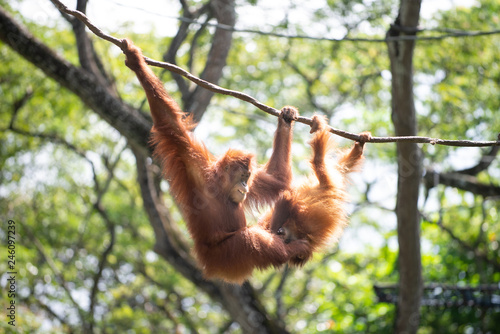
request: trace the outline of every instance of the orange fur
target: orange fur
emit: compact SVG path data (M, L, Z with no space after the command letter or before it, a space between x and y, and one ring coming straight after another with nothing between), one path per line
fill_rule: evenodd
M325 156L332 148L333 144L326 126L326 119L314 115L311 132L314 132L314 136L310 143L313 153L311 164L315 175L299 186L284 192L276 204L274 210L265 217L261 224L266 225L274 233L282 235L286 243L298 240L306 241L307 251L291 258L290 263L296 265L302 265L312 257L313 252L320 250L330 242L338 239L347 223L347 214L345 210L345 204L347 197L345 189L346 185L346 174L358 168L362 161L363 146L364 142L357 142L350 151L341 153L334 168L328 168L325 162ZM368 132L360 134L365 141L369 141L371 136Z
M297 115L297 110L292 107L284 107L280 115L274 140L272 156L267 164L260 168L256 168L253 155L248 153L236 150L229 150L220 158L214 157L207 149L204 144L196 139L191 132L193 125L189 117L185 117L178 105L167 93L161 82L147 65L140 49L127 40L122 40L122 47L126 56L126 65L135 72L147 96L154 124L152 131L152 141L155 157L162 162L164 176L170 183L170 189L186 219L188 228L194 241L194 251L205 277L222 279L228 282L241 283L251 274L254 268L263 268L281 265L305 250L307 245L301 241L287 244L278 236L261 225L247 226L244 211L244 207L272 204L290 185L292 176L290 151L292 136L292 124ZM251 172L248 182L249 191L243 202L235 203L230 196L240 175Z

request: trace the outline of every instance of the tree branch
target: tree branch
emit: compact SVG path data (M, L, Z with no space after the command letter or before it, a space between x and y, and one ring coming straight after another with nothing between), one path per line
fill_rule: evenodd
M176 35L173 38L167 51L163 56L163 60L170 63L175 64L176 62L176 55L183 42L184 42L188 35L188 31L190 23L186 22L181 22ZM189 87L182 77L178 74L172 73L172 77L176 82L184 102L189 93ZM187 9L183 9L185 10L185 15L191 15Z
M65 317L61 316L54 311L50 306L43 302L36 296L32 293L28 298L21 298L21 301L23 301L27 303L33 302L48 313L51 317L58 320L62 325L66 326L69 333L74 333L74 330Z
M251 96L244 93L220 87L197 77L177 66L169 63L156 61L147 57L143 57L149 65L166 69L174 73L180 74L196 84L210 91L221 94L235 97L241 100L252 104L261 110L274 116L279 116L280 111L264 104ZM436 145L468 147L500 146L500 133L496 141L491 141L446 140L435 138L416 136L378 137L372 137L369 143L407 142L405 143L426 143ZM74 16L86 24L91 31L99 37L104 39L114 44L122 50L122 40L106 34L94 25L91 22L83 13L68 8L58 0L51 0L60 10ZM339 136L356 141L361 141L362 139L359 135L330 127L330 132ZM310 126L312 125L312 119L300 116L296 121Z
M85 29L85 25L82 21L77 19L73 16L59 10L61 14L72 26L76 41L80 63L83 68L94 75L95 77L103 87L107 87L113 95L118 96L118 93L113 82L106 72L102 63L97 55L92 41L87 34ZM77 10L85 14L88 0L77 0Z
M0 40L10 47L24 58L40 69L48 76L52 78L79 97L85 104L120 132L130 142L135 144L146 153L148 146L148 140L152 123L145 115L125 103L120 99L113 95L94 78L96 77L83 69L75 66L56 54L44 44L33 36L26 28L17 22L4 8L0 6Z
M101 279L104 268L108 262L108 258L115 244L116 237L116 233L115 224L109 217L106 211L102 207L99 202L94 203L94 208L98 213L104 221L108 230L109 235L110 239L107 246L102 253L99 262L98 269L93 278L93 285L91 290L90 297L89 320L88 327L91 333L93 332L95 319L94 317L96 304L96 299L98 290L98 286Z
M359 26L359 23L372 17L368 15L361 19L356 23L350 25L344 22L343 24L348 31L342 38L325 37L321 37L299 34L282 33L273 31L264 31L253 29L237 28L233 26L217 23L208 23L207 25L211 27L227 30L232 32L253 34L272 37L285 38L290 40L297 39L302 40L325 41L337 43L344 42L356 42L379 43L385 43L389 41L405 41L409 40L422 41L436 41L451 38L476 37L494 35L500 34L500 29L484 30L475 30L477 31L442 28L423 28L403 27L399 25L391 25L392 29L414 34L408 35L377 37L349 37L349 31ZM172 19L200 26L205 24L192 17L188 16L182 16L162 15L167 19ZM133 8L151 14L158 15L158 13L146 10L143 8L131 6L126 7ZM419 36L417 35L425 32L433 32L442 33L439 35ZM188 7L185 0L179 0L183 9Z
M61 11L68 14L73 16L84 23L93 33L99 37L112 43L120 47L121 49L121 40L114 37L106 34L91 22L87 17L87 16L80 11L76 10L73 10L69 8L61 2L57 0L51 0L52 3Z
M424 179L426 187L429 189L439 184L460 189L478 195L485 197L495 197L500 196L500 187L493 185L484 184L479 182L476 177L470 175L457 173L458 172L443 173L439 173L431 170L427 170Z
M217 28L213 35L211 47L206 60L205 66L200 76L204 81L208 82L217 83L222 76L222 71L226 64L226 60L230 50L232 42L232 32L224 29ZM185 111L192 114L195 122L199 122L210 101L214 94L212 90L201 89L198 85L193 91L188 102L185 106ZM213 0L209 2L211 11L217 22L229 26L234 26L236 21L236 16L234 0Z
M500 146L493 146L488 152L484 153L477 165L467 169L457 171L457 173L467 175L471 175L471 176L479 174L480 172L485 170L488 169L491 164L495 159L500 149Z
M428 222L428 223L436 225L444 231L449 235L451 239L458 243L459 246L464 249L473 252L474 256L478 259L494 267L496 271L500 271L500 263L495 259L490 258L487 253L480 250L459 237L452 231L452 229L444 225L442 221L442 217L440 217L438 221L434 221L430 219L425 214L421 212L422 217L424 221Z
M22 224L22 227L37 250L47 264L54 275L56 281L58 282L65 292L72 305L77 309L81 323L85 326L87 324L85 311L83 310L73 297L71 293L72 290L65 279L63 273L59 270L51 257L47 253L44 246L42 244L32 231L26 224Z

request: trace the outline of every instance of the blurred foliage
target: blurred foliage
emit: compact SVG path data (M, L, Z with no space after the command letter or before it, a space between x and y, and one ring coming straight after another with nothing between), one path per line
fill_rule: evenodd
M16 262L18 271L19 332L33 333L80 332L80 324L87 319L92 289L97 289L95 327L100 332L154 333L159 332L240 332L225 311L153 252L154 236L144 212L136 179L135 161L124 139L109 125L98 118L73 95L0 43L0 142L0 211L4 220L15 219L17 226ZM373 289L375 283L396 283L398 278L396 233L393 212L396 187L394 144L368 145L365 173L353 175L353 199L351 224L339 246L328 250L302 269L258 272L251 280L263 304L294 333L391 333L396 307L378 302ZM354 132L369 130L378 137L392 134L389 65L385 43L351 42L331 42L280 38L263 35L236 34L221 86L244 92L273 107L296 105L305 117L317 112L326 113L335 127ZM415 88L420 134L437 138L493 140L499 131L500 39L498 35L417 42L415 58ZM439 186L431 190L421 206L426 218L422 225L424 281L458 285L499 284L500 205L498 199L484 199L463 191ZM261 162L269 155L276 119L237 99L217 95L196 131L214 153L221 153L229 147L245 148L256 153ZM345 36L382 36L395 16L397 1L327 1L328 8L318 8L311 16L331 33L342 27ZM500 309L426 307L422 309L421 333L492 333L500 327ZM496 0L482 0L472 7L440 12L422 25L465 30L498 29L500 5ZM96 47L114 77L123 99L147 112L144 95L115 47L94 37ZM471 167L479 161L483 150L424 145L425 166L444 171ZM33 33L75 65L78 61L72 34L66 30L25 22ZM309 173L308 127L297 123L293 146L295 174ZM153 32L141 35L129 33L152 59L160 59L170 39L158 39ZM197 41L192 71L199 72L209 47L210 34L202 33ZM484 184L500 184L500 166L498 159L477 177ZM94 279L102 260L102 253L112 244L111 252L103 266L102 276L96 286ZM285 21L275 29L292 29L308 33L306 21L302 26ZM31 90L32 95L12 119L16 104ZM188 47L177 57L180 66L189 64ZM176 90L170 75L156 69L171 90ZM99 196L106 218L93 206ZM3 288L0 308L5 309L8 298ZM5 245L6 229L1 227L0 238ZM0 273L6 273L6 261L0 261ZM340 139L339 146L350 146L350 142ZM248 1L252 5L266 5L261 1ZM0 330L11 330L1 321ZM6 129L12 120L15 131Z

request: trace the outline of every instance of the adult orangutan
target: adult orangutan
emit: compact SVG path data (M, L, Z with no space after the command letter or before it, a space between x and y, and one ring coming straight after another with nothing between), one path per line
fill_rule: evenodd
M291 168L291 156L292 124L298 113L294 107L284 107L281 111L273 145L273 152L267 164L259 168L255 164L253 154L231 149L220 157L212 156L203 143L196 139L191 131L194 127L191 117L186 116L166 91L162 83L147 65L140 49L128 40L122 40L122 49L126 56L126 65L135 72L146 94L153 120L152 139L155 157L162 162L164 176L169 182L171 192L175 198L186 220L189 231L194 241L194 252L206 278L218 278L228 282L241 283L251 274L254 268L262 269L271 266L278 266L307 252L308 246L304 240L285 242L281 236L273 233L263 225L258 224L247 226L244 211L245 207L273 203L290 185L292 177Z

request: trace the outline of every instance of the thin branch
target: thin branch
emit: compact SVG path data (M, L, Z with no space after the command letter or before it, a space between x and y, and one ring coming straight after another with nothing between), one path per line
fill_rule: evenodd
M161 283L154 278L148 274L144 262L137 262L136 268L147 280L160 289L165 291L169 291L169 295L164 301L163 307L156 305L166 312L169 312L167 307L169 303L176 302L179 304L177 310L181 315L180 319L182 323L188 327L193 333L196 332L197 327L193 321L191 321L191 318L186 312L180 303L181 303L184 298L176 289L175 287L167 284ZM172 318L171 321L177 324L178 322L177 318ZM170 300L173 295L175 301Z
M480 172L485 170L489 168L489 167L496 158L497 155L500 150L500 146L495 146L490 149L490 151L485 153L481 158L477 165L473 167L457 171L456 173L468 175L472 175L471 176L479 174Z
M475 247L456 235L452 230L452 229L448 227L443 224L442 217L439 217L439 221L433 221L422 212L421 213L423 220L430 224L436 225L444 231L449 235L451 239L457 242L460 247L473 253L476 258L494 267L495 271L500 271L500 262L496 259L492 259L486 252L482 251Z
M384 37L349 37L345 36L340 38L324 37L318 37L306 35L282 33L270 31L264 31L252 29L237 28L229 25L217 23L208 23L207 26L238 33L244 33L290 39L296 39L331 42L358 42L381 43L385 43L389 41L417 40L421 41L440 40L451 38L474 37L500 34L500 29L475 31L471 31L445 28L417 28L392 25L393 28L412 35L404 35ZM191 24L200 25L205 24L191 17L184 16L162 15L157 12L153 12L140 7L125 5L116 2L115 4L129 9L133 9L164 18L168 18ZM416 33L433 32L441 33L441 35L429 36L417 36ZM180 1L184 9L185 1ZM358 25L348 28L353 29Z
M93 205L94 210L98 213L104 222L108 231L110 240L107 246L102 253L100 258L97 272L93 275L93 284L90 295L89 320L89 332L93 332L95 321L94 317L97 300L96 301L99 283L102 277L103 272L116 241L116 223L112 221L108 214L102 206L101 203L102 198L107 191L114 177L114 171L120 159L121 154L127 148L124 146L113 163L109 164L106 159L105 165L109 173L103 187L99 186L97 175L95 170L93 168L95 185L94 186L97 194L97 198Z
M71 15L75 17L84 23L95 35L116 45L121 48L121 44L122 44L121 40L114 37L106 34L92 23L87 17L86 15L79 11L70 9L65 5L61 2L57 0L50 0L59 10L63 12Z
M278 286L275 291L274 295L276 300L276 318L280 320L283 324L285 324L286 314L287 316L287 311L288 311L283 304L283 297L284 291L283 291L285 287L287 279L290 277L290 272L291 274L292 270L288 264L287 264L284 269Z
M196 31L191 41L189 51L189 57L187 63L187 67L189 71L193 71L194 67L196 48L197 50L197 43L205 31L207 26L208 25L204 24ZM211 15L207 15L206 20L205 18L205 23L209 23L207 22L213 17Z
M69 330L69 333L74 333L73 327L71 326L65 318L59 315L48 305L43 302L38 298L32 294L27 298L22 298L21 300L26 303L29 304L31 301L40 307L53 317L53 318L58 320L62 325L66 326L67 330Z
M452 32L445 33L441 35L433 36L402 35L396 36L390 36L383 38L342 37L342 38L317 37L305 35L294 35L283 33L269 32L265 32L249 29L240 29L234 28L224 25L211 23L210 26L215 26L219 28L242 33L250 33L268 36L278 37L290 39L304 39L317 41L338 42L358 42L381 43L396 41L415 40L421 41L442 40L448 38L471 37L475 37L500 34L500 29L483 31L464 31L456 30ZM184 18L177 18L182 21L190 21L190 19ZM430 29L423 29L419 31L433 31ZM202 23L192 20L194 24L200 24Z
M38 252L42 257L49 267L53 274L56 280L61 286L65 292L72 305L77 309L79 316L80 320L82 324L86 324L86 319L85 312L76 301L73 297L71 293L72 290L65 279L63 273L59 270L57 266L53 260L48 254L45 249L45 248L29 227L25 224L21 224L24 230L28 236L31 241L31 244L34 245Z
M22 97L13 102L13 112L9 125L9 127L11 130L19 112L21 109L28 101L33 95L33 90L31 86L28 86L25 91L25 92Z
M215 93L232 96L244 101L252 104L261 110L274 116L279 116L280 111L264 104L253 97L242 92L226 89L199 78L179 67L169 63L157 61L144 56L144 58L147 64L166 69L170 71L181 75L200 86ZM473 147L500 146L500 133L496 141L491 141L446 140L435 138L416 136L378 137L372 137L369 143L384 143L395 142L418 143L425 143L434 145L438 145L462 147ZM90 22L90 21L83 13L68 8L58 0L51 0L60 10L74 16L86 24L89 29L99 37L108 41L123 49L122 40L106 34ZM330 132L339 136L355 141L363 141L360 135L334 128L330 128ZM312 119L300 116L296 121L310 126L312 125ZM404 37L416 37L414 36L401 36Z
M176 62L176 56L177 52L188 35L189 23L185 23L181 23L175 36L172 40L168 49L163 56L163 61L175 64ZM179 90L184 101L188 97L190 93L189 87L186 81L179 75L174 75L173 73L172 77L176 82ZM161 73L163 74L166 70Z
M427 170L424 178L426 186L430 189L438 184L440 184L470 192L474 194L482 196L486 198L496 197L500 196L500 187L492 184L486 184L479 182L476 177L465 174L460 174L456 172L441 173L431 170Z
M103 272L105 267L108 262L108 258L112 251L115 244L116 237L116 233L115 224L109 217L106 211L102 207L99 202L94 203L94 208L98 213L104 221L109 233L110 237L109 243L105 249L102 253L99 262L98 269L93 278L93 285L91 290L90 299L90 307L89 311L90 315L89 323L88 325L92 332L95 321L94 316L96 304L96 298L98 290L99 283L102 277Z

